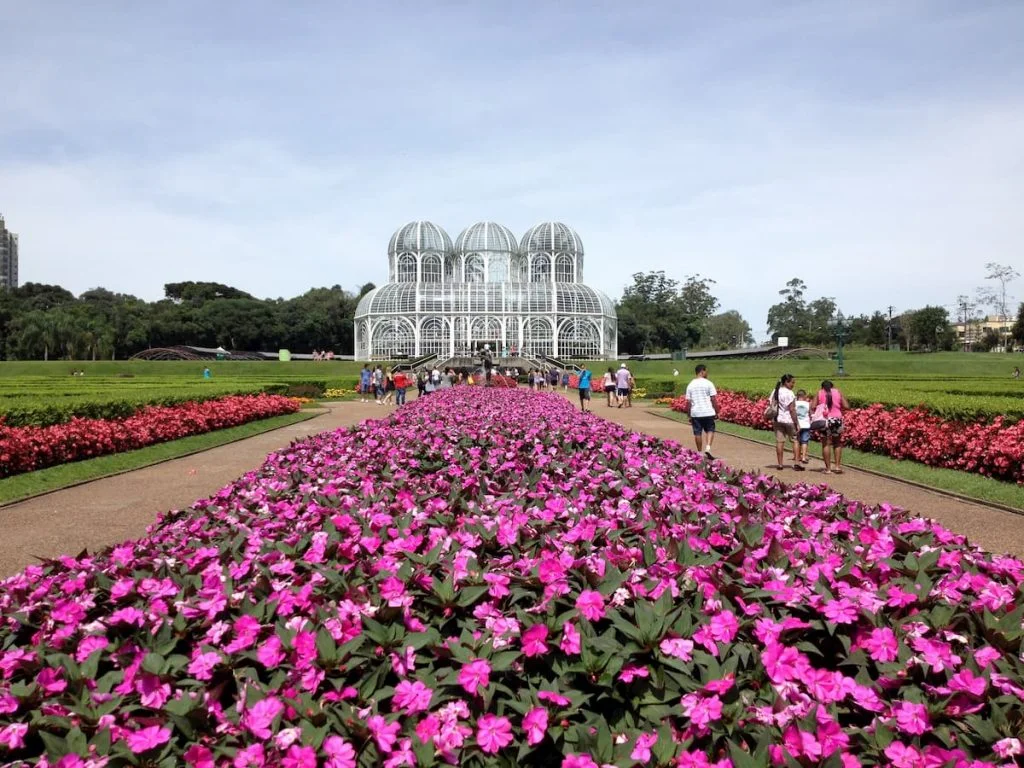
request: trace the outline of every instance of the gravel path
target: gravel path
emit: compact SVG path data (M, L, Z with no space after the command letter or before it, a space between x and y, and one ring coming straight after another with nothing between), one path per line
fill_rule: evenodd
M952 530L964 534L974 543L992 552L1011 554L1024 557L1024 516L960 500L903 483L845 467L842 475L823 475L824 463L814 458L806 471L799 472L792 469L792 452L787 446L787 470L775 469L775 447L756 443L719 433L714 440L714 457L733 467L777 476L788 483L826 484L850 498L874 504L889 503L909 510L920 516L933 518ZM692 431L688 424L668 419L653 412L653 405L635 404L633 408L609 408L600 400L594 400L594 413L632 429L658 437L676 440L688 448L693 445Z
M318 417L198 454L56 492L0 508L0 577L9 575L40 559L99 548L143 535L160 512L190 506L195 500L209 496L261 463L265 456L304 436L351 425L368 418L377 418L393 409L371 403L346 402L328 404L326 413ZM787 482L825 482L850 498L872 503L891 503L937 520L953 530L966 534L973 542L989 550L1024 556L1024 517L969 503L850 469L843 475L821 475L822 464L816 459L807 472L773 469L774 449L721 434L715 440L715 456L734 467L777 475ZM647 434L692 445L690 426L656 415L647 404L628 409L606 408L599 399L594 401L594 414Z

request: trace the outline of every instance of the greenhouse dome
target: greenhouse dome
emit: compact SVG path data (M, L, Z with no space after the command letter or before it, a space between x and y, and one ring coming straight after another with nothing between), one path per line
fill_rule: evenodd
M396 231L388 246L389 282L367 293L358 303L355 317L356 357L361 360L397 360L436 354L444 357L473 356L486 343L502 357L522 355L583 359L615 359L617 352L617 324L614 303L601 292L581 283L583 247L579 234L562 223L548 222L529 229L520 244L508 228L488 220L466 227L453 244L444 229L428 221L413 221Z

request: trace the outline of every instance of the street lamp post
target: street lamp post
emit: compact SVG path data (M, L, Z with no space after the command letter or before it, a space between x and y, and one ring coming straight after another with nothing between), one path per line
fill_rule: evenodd
M845 323L845 318L840 310L834 319L829 322L833 329L837 340L837 352L838 376L841 377L845 376L844 361L844 343L847 327Z

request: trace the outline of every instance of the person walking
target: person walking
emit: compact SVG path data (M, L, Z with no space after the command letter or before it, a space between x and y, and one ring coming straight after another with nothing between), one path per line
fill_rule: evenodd
M841 463L843 442L843 414L850 406L840 390L835 387L832 381L824 380L821 384L821 388L815 397L813 404L815 420L824 419L825 425L821 432L823 458L825 465L824 474L844 474Z
M591 399L591 385L592 373L585 363L579 373L578 386L578 393L582 412L588 412Z
M606 396L607 406L609 408L613 407L613 396L614 398L616 388L615 383L615 372L613 367L608 367L602 378L603 390Z
M622 408L626 403L630 394L630 381L632 377L625 363L622 363L615 374L616 392L618 408Z
M360 385L361 402L365 403L368 402L367 398L371 389L372 373L367 364L365 364L360 372Z
M383 382L384 394L382 400L382 404L391 404L394 400L397 387L392 369L390 368L385 372Z
M401 372L394 376L395 392L395 402L397 406L406 405L406 391L410 384L408 374Z
M376 404L382 404L384 393L384 375L382 367L379 364L373 371L371 379L375 397Z
M792 389L796 379L790 374L784 374L776 384L770 400L777 407L777 412L774 417L774 427L776 447L777 469L785 469L784 459L785 445L787 439L792 442L794 457L794 471L804 471L805 467L800 463L799 446L796 437L796 426L798 422L798 417L795 404L797 399Z
M712 448L716 428L717 406L717 390L708 377L707 366L700 364L695 367L695 378L686 386L686 399L689 405L689 415L697 451L713 461Z

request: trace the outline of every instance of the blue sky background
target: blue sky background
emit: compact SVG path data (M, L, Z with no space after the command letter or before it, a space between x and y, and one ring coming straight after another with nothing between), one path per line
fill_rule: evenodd
M714 279L723 308L740 309L761 338L767 309L788 278L802 276L812 296L833 295L845 313L944 304L984 283L985 261L1024 267L1024 7L1021 2L642 2L383 2L73 2L0 0L0 211L21 238L21 280L60 283L77 292L99 285L157 299L165 282L199 278L229 283L261 296L292 296L311 286L385 281L387 238L404 221L427 217L455 235L475 220L496 219L520 235L535 222L555 218L578 229L586 249L585 281L617 298L634 271L660 269L679 279L696 272Z

